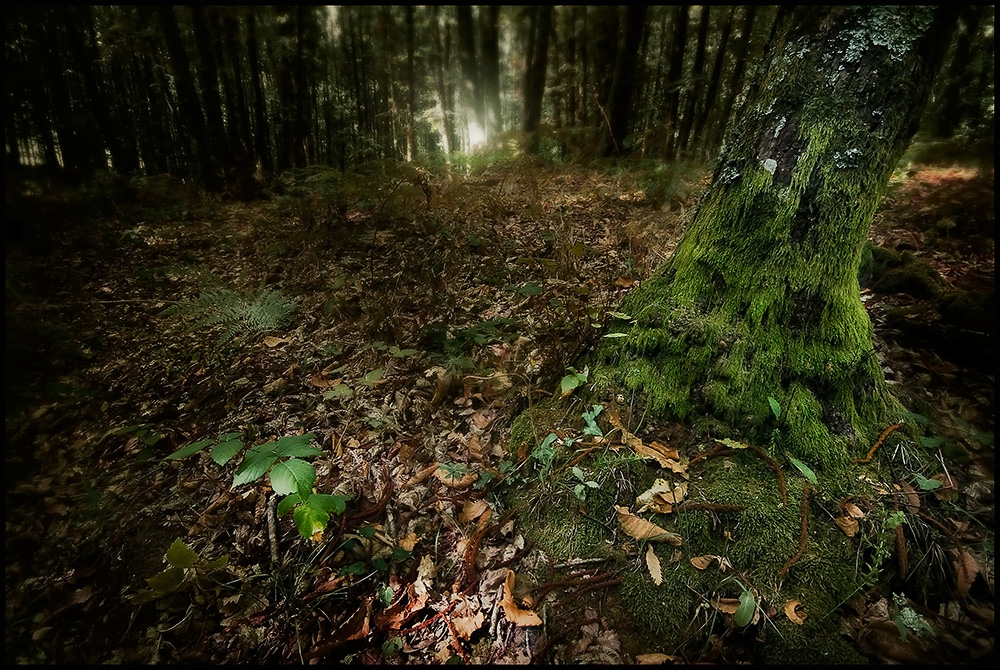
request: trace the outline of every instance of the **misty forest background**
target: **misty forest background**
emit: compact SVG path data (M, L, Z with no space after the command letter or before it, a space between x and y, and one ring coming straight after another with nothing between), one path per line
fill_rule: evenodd
M376 159L439 161L476 151L528 151L548 160L587 160L626 156L667 161L710 159L718 152L726 126L753 87L776 22L777 6L492 6L192 7L14 6L7 11L5 132L7 167L41 165L79 172L111 169L120 174L170 174L198 179L211 190L227 189L244 198L285 170L320 164L345 169ZM922 127L921 140L950 140L965 149L993 154L993 9L982 5L965 10Z

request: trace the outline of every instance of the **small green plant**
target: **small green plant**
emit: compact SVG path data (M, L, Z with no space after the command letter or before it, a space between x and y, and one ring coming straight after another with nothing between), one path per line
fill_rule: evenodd
M814 471L806 464L795 457L786 455L789 461L811 484L816 485L818 482L818 478ZM782 409L779 402L773 397L768 396L767 400L776 422L781 420ZM775 427L772 431L771 440L772 449L777 450L781 435L781 431L779 427Z
M563 377L560 383L560 393L562 397L566 397L571 394L574 390L588 381L589 371L586 366L582 372L571 366L567 368L569 374Z
M203 292L194 300L178 303L165 309L161 314L165 316L176 315L193 320L188 330L195 330L218 325L224 327L219 342L220 346L234 340L241 342L249 337L275 330L284 326L295 309L295 304L278 291L266 290L255 295L243 295L229 289L222 288Z
M269 473L272 488L277 494L285 496L277 507L277 515L282 516L293 510L293 520L303 538L313 538L324 531L329 522L330 515L343 513L349 496L313 493L313 487L317 478L314 465L302 459L322 455L322 450L312 445L313 432L301 435L281 437L277 440L252 447L246 451L242 462L235 472L232 488L255 481ZM185 446L164 458L173 460L192 455L215 442L212 457L219 465L224 465L244 448L239 433L228 433L215 440L204 440Z
M134 604L142 605L191 588L206 590L216 581L213 575L228 566L228 555L209 561L202 559L198 554L179 538L173 542L164 557L170 567L146 580L150 588L134 594L131 599Z
M603 437L603 432L597 424L596 421L596 417L603 411L604 407L596 403L589 411L585 411L582 415L582 417L587 426L583 430L583 434L594 437Z
M580 468L574 465L571 471L574 477L580 482L574 485L574 493L580 501L585 502L588 488L593 489L599 488L599 484L595 481L589 480Z

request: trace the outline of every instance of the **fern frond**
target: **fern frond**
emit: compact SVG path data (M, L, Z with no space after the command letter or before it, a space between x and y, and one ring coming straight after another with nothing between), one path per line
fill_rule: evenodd
M234 339L241 341L245 338L275 330L285 325L295 308L295 304L278 291L268 290L256 295L242 295L227 288L202 292L196 299L170 306L161 313L165 316L176 315L193 320L189 331L220 325L224 326L219 345L225 344Z

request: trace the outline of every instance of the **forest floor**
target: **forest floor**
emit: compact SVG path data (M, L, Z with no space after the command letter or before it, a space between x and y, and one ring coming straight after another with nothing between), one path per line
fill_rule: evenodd
M755 660L754 634L738 631L729 613L687 640L650 643L607 610L617 580L586 557L557 565L529 543L504 504L536 465L508 448L510 421L534 399L557 392L578 355L592 345L622 296L669 256L682 234L708 176L693 170L585 170L509 161L459 172L423 172L385 162L345 175L314 170L286 177L281 194L248 203L223 202L167 178L101 181L65 191L30 181L7 184L7 222L19 239L6 245L5 374L5 660L10 663L346 662L373 663L687 662L728 663ZM935 477L903 477L910 517L908 574L940 569L935 589L918 588L890 564L884 582L844 606L842 630L872 662L981 662L994 656L994 214L992 177L957 168L923 168L899 174L873 225L874 261L864 272L863 298L876 327L876 349L890 382L921 425L921 446L939 462ZM233 487L239 457L220 465L222 451L298 436L322 451L312 458L318 493L333 495L325 534L276 514L278 480L264 477ZM201 440L204 450L183 458L164 457ZM632 570L647 569L636 549Z

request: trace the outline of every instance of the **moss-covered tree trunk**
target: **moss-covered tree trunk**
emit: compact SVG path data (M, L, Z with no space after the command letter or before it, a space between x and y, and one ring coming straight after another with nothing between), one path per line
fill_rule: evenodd
M605 338L596 354L597 379L640 392L652 411L725 427L727 434L762 441L780 427L785 453L822 467L840 467L865 452L898 412L872 349L872 327L859 296L857 269L872 218L892 172L915 131L954 22L953 12L943 7L878 6L803 8L788 13L779 29L780 47L773 50L755 99L748 100L733 121L711 184L687 233L671 259L626 299L621 310L633 318L615 323L619 337ZM781 405L780 418L775 418L769 398Z

